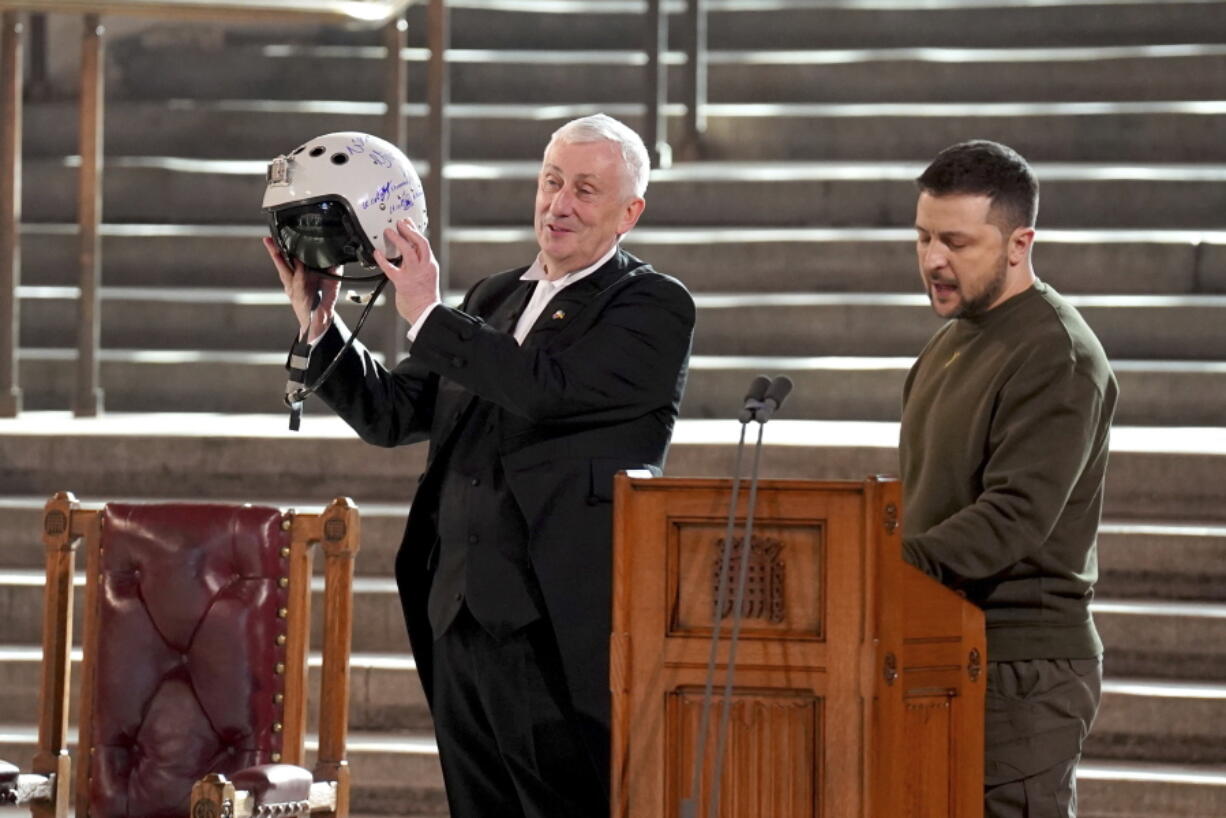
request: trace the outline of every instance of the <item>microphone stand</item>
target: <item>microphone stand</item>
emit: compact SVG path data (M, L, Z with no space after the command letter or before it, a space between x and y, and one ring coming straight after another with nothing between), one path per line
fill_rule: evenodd
M748 562L752 548L752 539L765 420L760 419L751 475L746 524L738 567L738 584L734 603L732 627L729 639L727 665L719 728L717 734L717 746L708 816L713 818L717 815L727 736L730 717L732 688L734 681L736 655L743 618L743 605L748 573ZM722 609L716 616L722 616Z
M736 452L733 481L722 551L712 632L698 736L691 776L690 797L682 799L679 818L697 818L698 804L701 792L701 776L713 701L714 678L727 594L727 587L733 549L734 520L739 496L746 427L752 419L759 423L751 472L746 527L737 569L738 573L720 723L718 729L714 779L708 813L709 818L715 818L718 809L719 793L729 720L736 651L743 619L742 611L748 571L747 562L750 555L765 423L792 389L792 381L784 375L771 381L759 375L751 386L740 417L741 429Z

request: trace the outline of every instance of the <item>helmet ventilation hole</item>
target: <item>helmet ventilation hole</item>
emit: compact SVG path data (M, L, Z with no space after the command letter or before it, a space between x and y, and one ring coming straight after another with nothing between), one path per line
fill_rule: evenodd
M310 151L310 157L317 157L321 155L326 152L326 148L322 146L317 146Z
M334 153L331 158L332 163L336 165L342 165L348 162L349 158L347 154L343 153Z

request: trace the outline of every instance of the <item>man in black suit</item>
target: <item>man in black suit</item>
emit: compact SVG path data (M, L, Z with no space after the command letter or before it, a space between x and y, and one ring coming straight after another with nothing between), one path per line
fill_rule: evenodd
M395 264L379 251L374 256L395 287L397 311L410 323L411 355L389 371L356 344L318 394L367 441L385 447L430 440L429 464L416 494L396 565L396 577L420 677L431 704L452 818L594 818L608 815L610 698L608 681L611 598L611 477L623 468L661 471L685 382L695 311L685 287L619 248L620 237L634 227L643 210L649 160L640 137L617 120L598 115L569 122L552 136L539 173L534 222L540 253L533 264L490 276L471 288L458 309L440 304L437 265L426 238L405 220L385 235L402 256ZM331 314L339 283L287 266L270 240L268 246L304 332L314 340L308 382L341 350L346 333ZM317 289L323 292L316 310L310 309Z

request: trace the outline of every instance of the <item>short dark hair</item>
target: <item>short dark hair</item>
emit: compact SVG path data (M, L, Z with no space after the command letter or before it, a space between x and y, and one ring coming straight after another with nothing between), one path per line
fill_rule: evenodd
M988 140L972 140L953 145L941 151L916 181L920 191L935 196L962 194L987 195L991 201L991 209L1007 234L1020 227L1033 227L1036 223L1039 201L1039 183L1031 168L1024 158L1008 146Z

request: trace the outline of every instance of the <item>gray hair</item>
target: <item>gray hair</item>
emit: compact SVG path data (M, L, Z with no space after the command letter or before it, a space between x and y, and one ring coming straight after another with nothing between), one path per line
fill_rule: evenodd
M613 143L619 148L632 190L635 197L642 198L647 190L650 167L650 159L644 142L636 132L620 121L605 114L599 113L570 121L560 127L552 134L549 145L558 142L576 144L607 141Z

